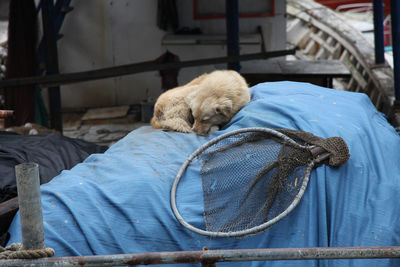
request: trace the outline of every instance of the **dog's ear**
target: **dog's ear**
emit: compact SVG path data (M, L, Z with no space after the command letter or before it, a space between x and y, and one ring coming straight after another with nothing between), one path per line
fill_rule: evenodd
M217 114L221 114L225 116L225 117L229 117L231 113L233 106L232 100L224 97L219 99L215 108L215 110Z

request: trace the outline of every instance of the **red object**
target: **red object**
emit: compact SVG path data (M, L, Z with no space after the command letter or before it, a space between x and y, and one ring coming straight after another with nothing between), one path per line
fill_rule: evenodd
M5 122L4 118L11 117L14 113L14 111L12 110L0 110L0 130L3 130L5 127Z
M329 7L334 10L339 6L348 4L365 3L372 3L372 0L369 1L365 0L314 0L324 5ZM384 14L386 15L390 14L390 0L383 0L384 6Z
M261 17L266 17L273 16L275 15L274 10L275 12L275 0L268 0L270 1L271 1L271 10L269 11L264 11L266 12L261 11L256 13L248 13L246 14L242 13L238 16L241 18ZM221 14L211 15L203 15L199 14L197 7L198 5L198 1L200 0L193 0L193 15L194 19L215 19L226 18L226 16ZM267 0L263 0L266 1L268 1Z
M4 118L12 116L14 113L14 111L12 110L0 110L0 118Z

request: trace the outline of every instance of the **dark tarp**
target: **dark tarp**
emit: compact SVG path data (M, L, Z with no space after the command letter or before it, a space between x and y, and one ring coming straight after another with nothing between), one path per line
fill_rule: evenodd
M0 230L0 245L4 246L10 235L6 232L15 214L17 205L17 191L15 173L15 165L26 162L34 162L39 164L40 182L43 184L48 182L63 170L67 170L86 159L90 154L97 153L102 153L108 148L76 139L73 139L56 134L28 135L21 135L10 132L0 132Z
M26 162L34 162L39 164L40 180L41 184L49 182L54 177L58 175L62 170L69 169L86 159L90 154L97 153L101 153L105 151L107 147L100 146L77 139L73 139L56 134L38 135L21 135L9 132L0 132L0 203L16 196L17 194L15 175L15 165Z

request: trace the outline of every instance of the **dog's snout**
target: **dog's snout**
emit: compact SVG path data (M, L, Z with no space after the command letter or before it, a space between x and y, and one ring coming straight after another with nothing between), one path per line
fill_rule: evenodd
M208 135L209 130L210 129L198 121L196 120L195 120L192 128L193 132L194 132L199 135L206 136Z

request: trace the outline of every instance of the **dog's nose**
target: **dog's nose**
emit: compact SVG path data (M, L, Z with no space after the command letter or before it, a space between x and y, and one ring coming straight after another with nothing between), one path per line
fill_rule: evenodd
M195 127L192 127L192 131L199 135L203 136L207 136L208 134L208 132L201 131L201 130Z

